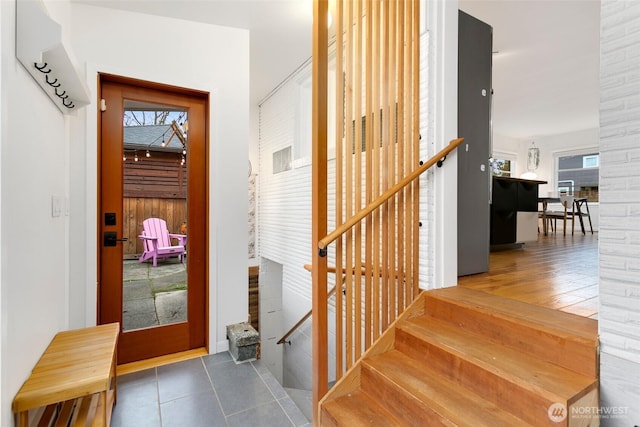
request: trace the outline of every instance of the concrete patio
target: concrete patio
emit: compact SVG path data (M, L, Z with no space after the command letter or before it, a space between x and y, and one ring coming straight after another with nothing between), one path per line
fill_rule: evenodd
M130 330L186 321L187 284L186 261L182 265L176 257L164 260L159 260L157 267L153 267L150 261L141 263L136 260L123 260L123 330Z

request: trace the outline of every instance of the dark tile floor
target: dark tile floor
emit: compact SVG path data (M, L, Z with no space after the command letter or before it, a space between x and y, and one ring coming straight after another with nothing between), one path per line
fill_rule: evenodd
M112 417L111 427L171 427L197 427L202 426L257 427L312 426L308 420L273 376L259 360L236 364L228 353L220 353L117 377L118 378L118 394Z

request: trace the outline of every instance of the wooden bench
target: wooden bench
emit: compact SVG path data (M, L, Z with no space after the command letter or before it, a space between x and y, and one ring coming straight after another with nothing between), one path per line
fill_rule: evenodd
M12 408L17 417L16 424L21 427L36 426L109 426L112 408L116 400L116 360L119 323L102 325L57 333L27 379L14 398Z

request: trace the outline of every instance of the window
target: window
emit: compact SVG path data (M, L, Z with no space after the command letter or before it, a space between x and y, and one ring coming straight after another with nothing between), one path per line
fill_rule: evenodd
M580 198L586 197L590 202L597 202L599 191L599 153L589 152L566 154L562 154L557 155L557 174L556 178L557 186L557 190L559 194L565 193Z
M272 159L272 174L275 174L290 170L292 166L291 157L291 145L277 151L273 152Z
M599 166L599 155L589 155L583 157L583 168L591 168L595 167L598 168Z
M508 177L515 177L516 171L516 160L515 162L516 155L507 153L498 152L494 152L494 154L490 161L492 173L493 176Z
M512 177L512 164L511 160L501 159L497 159L493 158L491 163L493 176L508 177Z

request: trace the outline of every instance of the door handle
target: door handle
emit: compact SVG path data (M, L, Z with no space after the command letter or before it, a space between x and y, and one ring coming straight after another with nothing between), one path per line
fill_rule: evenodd
M123 242L129 241L126 237L118 239L117 237L117 233L115 232L104 232L104 238L103 242L105 247L109 247L116 246L116 245L118 241Z

